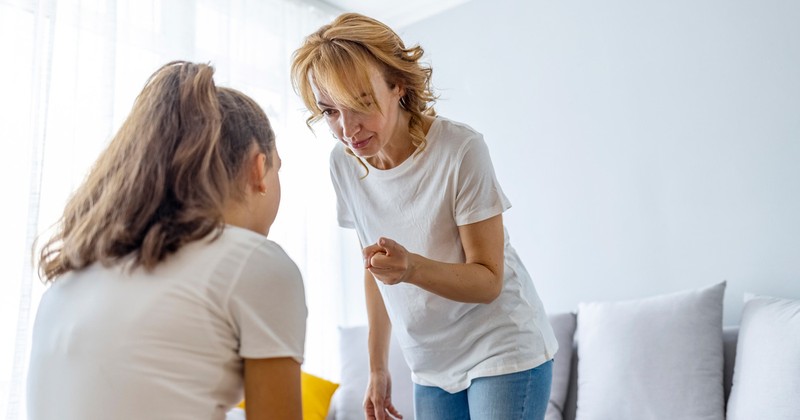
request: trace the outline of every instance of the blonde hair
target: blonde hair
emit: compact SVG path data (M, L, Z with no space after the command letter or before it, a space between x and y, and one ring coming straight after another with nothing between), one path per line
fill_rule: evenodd
M311 88L312 77L316 87L337 103L356 111L367 112L368 108L354 92L363 93L375 97L369 75L369 66L377 66L391 88L399 84L406 92L400 100L400 106L410 114L408 129L418 153L424 149L426 144L422 115L436 115L433 106L436 99L431 86L432 68L420 62L424 51L419 45L406 48L401 38L390 28L377 20L355 13L345 13L307 37L301 47L294 52L291 72L294 89L300 95L311 115L306 122L308 126L322 118L322 111L317 104Z
M243 170L246 157L256 147L265 154L269 166L275 138L267 116L251 98L233 89L216 87L213 80L214 69L208 65L177 61L166 64L152 75L137 98L130 114L95 163L86 179L69 200L52 236L42 248L39 260L40 275L47 283L67 272L84 268L98 261L108 265L134 253L132 265L150 269L189 242L201 239L214 232L219 235L224 222L222 212L224 202L230 198L238 199L244 196Z

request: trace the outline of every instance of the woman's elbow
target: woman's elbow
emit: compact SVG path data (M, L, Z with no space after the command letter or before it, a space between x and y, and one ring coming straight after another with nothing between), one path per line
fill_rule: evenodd
M501 269L499 273L492 273L494 274L490 280L488 285L482 298L480 303L487 304L491 303L497 299L502 292L504 282L503 279L503 273Z

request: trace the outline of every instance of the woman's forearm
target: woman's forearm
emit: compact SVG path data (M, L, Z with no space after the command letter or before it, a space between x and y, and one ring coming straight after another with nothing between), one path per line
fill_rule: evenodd
M455 301L475 303L490 303L499 295L502 288L502 281L503 275L502 266L491 268L479 263L445 263L432 260L416 254L409 254L411 272L405 282L419 287L430 292Z
M491 218L471 224L459 226L459 236L463 247L465 258L465 263L447 263L433 260L418 254L411 253L391 238L381 237L377 242L363 249L366 269L382 282L390 286L403 282L415 285L430 292L455 301L475 303L488 303L494 300L502 290L504 275L504 233L501 214Z
M368 340L369 362L371 371L384 371L388 370L388 350L391 331L391 324L381 295L374 278L370 272L365 270L365 290L368 320L369 325Z

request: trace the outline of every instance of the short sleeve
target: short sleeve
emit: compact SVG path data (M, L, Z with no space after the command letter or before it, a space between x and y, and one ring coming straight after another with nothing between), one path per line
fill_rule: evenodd
M256 359L261 358L291 357L301 363L303 360L307 312L304 289L301 275L296 265L280 247L272 241L266 241L256 248L243 266L241 273L231 290L228 305L229 315L237 330L240 342L239 355L244 358Z
M334 188L337 201L336 207L337 209L337 220L340 227L354 229L355 225L353 214L347 202L344 197L344 191L340 182L341 173L339 172L339 168L336 161L336 155L342 153L338 144L331 153L330 164L330 176Z
M485 220L502 213L512 205L503 192L496 178L488 148L482 137L477 135L464 144L459 153L461 157L456 176L457 183L455 207L455 216L456 224L460 226Z

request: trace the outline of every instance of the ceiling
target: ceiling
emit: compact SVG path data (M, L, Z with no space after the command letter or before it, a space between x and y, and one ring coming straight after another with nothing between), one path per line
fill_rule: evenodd
M465 3L470 0L439 0L435 1L425 0L316 0L315 3L321 3L329 6L339 12L357 12L378 19L394 29L405 26Z

